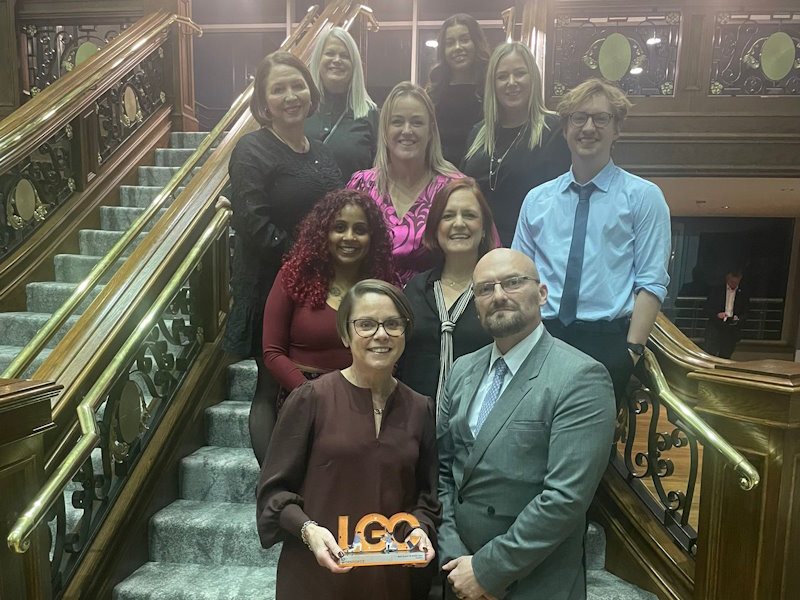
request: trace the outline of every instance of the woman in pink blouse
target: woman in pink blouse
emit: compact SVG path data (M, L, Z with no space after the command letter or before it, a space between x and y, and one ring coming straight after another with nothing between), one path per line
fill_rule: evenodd
M422 241L427 217L433 197L449 180L462 176L453 165L443 158L433 104L425 91L420 87L409 82L401 82L392 89L381 111L375 164L373 169L355 172L347 187L367 192L378 205L393 236L393 252L398 278L403 285L414 275L432 267L432 258Z

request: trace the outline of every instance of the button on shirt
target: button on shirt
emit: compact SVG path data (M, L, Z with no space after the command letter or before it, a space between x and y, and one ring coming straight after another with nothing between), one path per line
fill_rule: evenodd
M627 172L610 161L591 181L597 187L591 195L577 313L577 319L587 321L611 320L630 316L633 311L635 293L643 289L651 293L663 302L669 281L667 266L671 248L671 231L669 210L661 190L653 183ZM512 246L536 261L542 283L548 286L547 304L542 308L542 319L557 318L563 290L578 194L571 186L576 182L571 168L567 173L531 190L524 200Z
M480 409L491 385L494 375L493 367L497 359L502 357L508 367L508 371L505 376L498 399L500 401L505 390L541 337L544 329L541 323L529 335L519 342L504 355L498 349L496 343L493 344L492 350L487 371L470 405L468 412L468 424L474 438L477 432L477 425Z

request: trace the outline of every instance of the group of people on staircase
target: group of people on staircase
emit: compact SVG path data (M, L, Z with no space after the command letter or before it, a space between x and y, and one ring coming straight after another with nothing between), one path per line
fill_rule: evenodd
M610 154L630 104L622 91L607 82L592 79L567 92L555 114L544 106L541 75L527 46L505 42L491 52L476 20L464 13L445 20L439 35L438 58L427 90L406 81L395 86L379 111L367 92L357 45L346 31L333 27L318 39L309 68L291 54L279 51L268 55L257 70L250 110L262 128L241 137L230 160L232 223L236 233L232 279L233 299L224 345L231 354L255 357L259 375L249 421L253 447L262 469L257 491L258 530L265 547L281 542L276 598L466 598L585 598L583 542L586 511L608 460L618 402L644 346L666 291L670 236L669 210L658 187L615 166ZM397 540L417 539L428 568L376 567L351 569L338 563L343 551L334 535L340 515L349 515L350 532L362 515L412 513L420 526L392 531Z

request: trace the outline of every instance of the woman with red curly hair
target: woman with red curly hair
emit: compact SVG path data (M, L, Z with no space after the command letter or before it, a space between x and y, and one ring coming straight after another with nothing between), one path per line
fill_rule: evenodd
M329 371L346 368L351 364L351 353L343 344L336 330L336 315L342 296L358 281L368 278L381 279L392 283L396 280L392 257L392 243L380 209L367 193L351 190L337 190L327 194L301 222L297 241L288 254L266 301L263 331L263 362L281 388L275 396L266 399L269 405L253 404L250 415L250 431L253 448L260 463L264 458L278 407L289 393L308 379Z

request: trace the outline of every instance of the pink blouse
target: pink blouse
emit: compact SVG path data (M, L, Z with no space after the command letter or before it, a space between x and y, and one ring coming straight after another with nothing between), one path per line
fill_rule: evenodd
M417 198L403 217L399 218L388 194L380 196L377 190L375 169L355 172L347 185L348 188L366 192L374 199L382 211L386 223L393 237L393 256L398 277L402 287L414 275L432 267L431 255L422 242L426 221L434 195L455 176L436 174ZM459 173L456 177L464 177Z

